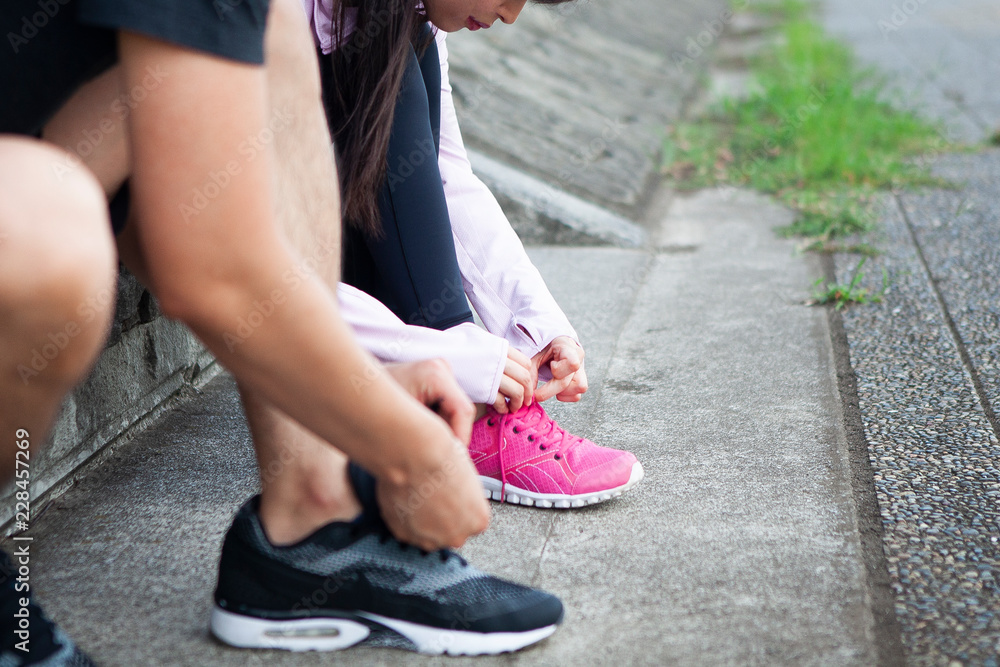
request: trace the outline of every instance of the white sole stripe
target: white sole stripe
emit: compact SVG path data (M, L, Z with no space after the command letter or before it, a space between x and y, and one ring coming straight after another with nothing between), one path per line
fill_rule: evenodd
M368 637L371 629L363 623L345 618L319 618L284 620L264 619L226 611L216 606L212 612L210 625L212 633L224 643L241 648L277 649L295 651L336 651L353 646ZM523 632L481 633L432 627L363 612L356 612L356 615L384 626L408 639L423 654L477 655L501 653L515 651L542 640L554 633L556 625Z
M496 654L518 650L546 638L554 633L557 626L553 625L522 632L510 632L482 633L431 627L363 612L357 614L387 627L412 641L420 653L431 655L446 653L450 655L471 655Z
M507 481L505 491L503 495L507 503L558 509L578 508L612 499L619 496L639 483L644 478L644 471L638 460L633 466L629 479L626 483L618 487L601 491L575 495L563 494L543 494L517 487ZM483 475L479 476L484 488L484 494L486 498L498 501L501 499L501 481Z

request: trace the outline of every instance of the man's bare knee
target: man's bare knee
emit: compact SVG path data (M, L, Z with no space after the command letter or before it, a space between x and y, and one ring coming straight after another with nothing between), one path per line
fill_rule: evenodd
M36 347L52 344L58 349L44 365L54 373L77 374L97 351L114 305L116 270L115 254L103 193L95 179L79 167L61 171L65 154L40 142L0 138L0 315L7 325L3 328L6 351L19 357Z

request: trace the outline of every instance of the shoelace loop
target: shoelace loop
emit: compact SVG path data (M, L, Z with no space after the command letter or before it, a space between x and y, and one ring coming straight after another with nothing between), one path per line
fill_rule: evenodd
M543 431L538 423L542 418L544 411L539 404L533 403L526 411L530 412L539 413L533 423L526 425L523 421L512 427L513 434L520 434L522 429L533 432L527 436L528 441L534 442L537 437L541 442L538 449L545 451L554 446L557 451L554 456L554 460L562 460L562 452L568 445L583 441L583 438L569 434L552 419L548 418L548 428ZM501 491L500 502L505 502L506 482L506 468L504 460L504 450L506 446L506 423L515 416L508 413L500 416L500 431L499 456ZM495 422L491 417L488 421L488 425L493 426Z
M533 403L530 409L537 407L536 412L542 413L534 423L527 425L521 422L521 430L531 431L527 438L531 443L537 439L541 441L540 449L545 450L553 447L562 452L569 445L584 441L582 437L570 435L552 419L548 418L548 428L543 429L539 423L544 413L541 407ZM519 433L519 429L515 427L514 432Z
M498 449L498 453L500 470L501 492L500 499L501 503L505 502L506 480L506 468L504 460L504 450L506 447L505 427L510 415L509 413L501 416L500 427L500 441Z

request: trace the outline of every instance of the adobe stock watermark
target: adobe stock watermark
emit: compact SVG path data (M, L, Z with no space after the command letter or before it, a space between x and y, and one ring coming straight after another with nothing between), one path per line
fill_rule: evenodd
M278 134L289 127L295 116L286 110L278 110L273 113L266 126L254 135L248 135L238 146L236 150L241 159L232 159L218 169L209 172L203 185L193 189L189 201L179 204L179 211L185 223L189 223L206 209L212 201L219 197L222 193L242 171L245 165L251 162L273 142Z
M471 113L476 111L484 102L492 97L497 91L499 78L496 69L490 69L485 75L476 77L477 83L469 95L462 95L464 109L466 113Z
M79 320L71 320L58 330L47 333L46 342L32 350L30 359L27 364L18 364L16 371L25 385L46 370L52 362L56 360L69 345L71 341L82 333L85 325L92 323L98 316L102 312L112 305L116 296L116 289L106 288L78 305L76 310Z
M220 21L226 20L228 14L234 11L238 7L243 4L246 0L213 0L212 5Z
M777 135L783 137L795 132L815 114L821 109L828 99L828 94L814 86L810 90L810 96L794 112L781 117L781 121ZM774 136L770 136L762 148L747 158L737 171L738 178L748 179L756 173L766 161L775 156L780 149L780 140ZM733 194L738 188L732 188Z
M909 22L912 17L918 13L923 6L927 4L928 0L905 0L901 3L897 4L893 4L891 14L887 17L877 21L877 26L884 39L888 40L891 35L898 32Z
M623 134L626 124L619 118L611 119L605 118L601 134L590 141L579 154L570 159L571 164L581 167L587 166L607 153L612 144Z
M683 73L688 66L693 64L704 55L707 49L713 45L723 34L726 28L732 21L735 15L749 5L749 0L737 0L731 4L729 9L723 11L713 18L702 21L703 29L695 35L689 37L685 45L684 51L674 51L670 56L677 74Z
M395 503L394 510L400 520L408 519L421 509L431 497L445 487L449 479L453 476L457 469L454 461L448 460L442 465L441 469L434 471L424 481L411 491L404 503Z
M23 16L19 32L7 32L7 38L14 54L18 54L21 48L25 46L43 29L54 19L61 9L69 4L71 0L39 0L36 5L39 11Z
M265 467L261 467L259 472L260 476L262 489L266 489L279 478L287 467L296 460L303 453L304 449L301 443L293 439L290 444L283 444L277 458L271 460Z
M406 324L427 327L439 322L447 309L447 306L465 298L464 286L462 282L449 279L445 279L440 293L417 312L411 313Z
M397 165L391 166L387 174L388 184L391 192L395 192L397 187L415 173L417 169L425 163L432 160L436 162L437 158L437 152L433 139L417 139L414 143L415 148L406 155L398 155Z
M119 95L109 106L109 111L117 117L115 119L104 117L95 127L84 129L81 133L81 139L74 145L63 146L67 155L53 166L56 175L59 180L81 166L86 158L90 156L103 142L107 137L116 131L129 116L170 74L159 65L147 67L145 75L140 82L127 91Z
M448 305L465 296L463 283L446 279L440 293L418 312L411 314L407 323L398 320L396 334L388 343L381 340L372 343L373 347L369 351L381 362L380 364L368 363L362 375L351 374L350 381L357 394L371 385L374 380L381 376L383 370L381 363L401 363L407 362L406 350L416 343L411 335L412 327L427 328L440 320Z
M543 23L546 30L551 31L558 28L583 7L587 4L580 1L547 6L543 8L539 8L540 11L538 15Z
M244 343L287 301L288 296L318 272L320 267L324 265L332 258L339 258L340 246L331 237L318 241L314 254L300 260L282 274L281 279L283 288L275 288L263 299L254 301L250 310L246 315L239 317L233 331L223 333L223 341L230 353Z
M941 156L956 150L956 145L961 145L963 134L963 128L962 121L955 119L948 119L938 126L936 134L932 144L923 152L911 160L915 166L922 169L930 169Z
M356 393L360 393L364 389L368 387L378 378L383 376L384 370L382 363L398 363L402 359L403 351L413 343L409 335L408 330L404 328L398 336L372 353L378 359L379 363L370 362L366 363L363 375L352 374L349 380Z
M345 61L350 64L356 55L363 55L365 50L370 47L373 41L379 34L387 28L394 14L407 8L407 3L392 3L391 8L384 8L376 11L367 16L363 27L356 28L354 32L345 38L346 44L342 45L340 52ZM337 39L336 33L333 39Z
M566 193L557 188L573 183L574 175L570 166L582 169L589 167L600 157L606 154L615 141L621 136L627 126L620 118L611 119L604 118L604 127L600 135L595 137L568 160L568 165L561 169L556 176L554 185L545 182L539 193L528 203L531 210L540 213L544 213L550 209L550 204Z

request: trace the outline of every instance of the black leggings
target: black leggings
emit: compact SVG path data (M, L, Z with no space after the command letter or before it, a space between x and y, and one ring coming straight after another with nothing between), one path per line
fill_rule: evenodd
M377 298L405 322L443 330L473 319L464 293L438 162L440 119L440 66L437 46L433 41L420 59L413 51L405 73L396 108L388 152L387 178L378 197L383 235L376 239L345 225L343 243L343 281ZM321 56L321 71L324 88L330 85L331 69L327 56Z

